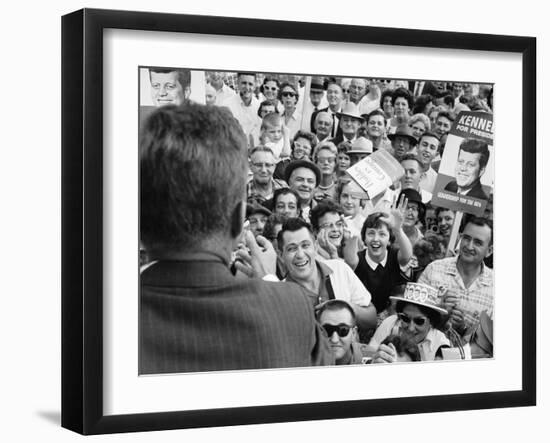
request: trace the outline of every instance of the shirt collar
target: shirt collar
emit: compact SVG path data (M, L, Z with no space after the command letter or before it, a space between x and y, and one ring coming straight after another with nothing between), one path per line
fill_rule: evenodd
M483 261L481 263L481 271L476 280L481 284L485 286L492 286L493 282L492 281L491 272L489 268L485 265ZM456 256L451 258L444 269L444 272L450 275L455 276L458 274L457 263L459 256Z
M376 270L379 264L383 267L385 267L387 260L388 256L388 252L386 249L386 253L385 256L382 261L378 263L373 260L369 257L368 251L369 250L365 249L365 258L367 263L372 270Z

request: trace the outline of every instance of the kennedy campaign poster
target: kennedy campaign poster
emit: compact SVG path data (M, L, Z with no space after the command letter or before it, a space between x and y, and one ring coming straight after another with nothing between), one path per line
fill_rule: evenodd
M493 124L492 113L463 111L457 116L447 138L434 190L432 201L433 205L480 216L484 213L487 203L493 192L494 180L494 169Z

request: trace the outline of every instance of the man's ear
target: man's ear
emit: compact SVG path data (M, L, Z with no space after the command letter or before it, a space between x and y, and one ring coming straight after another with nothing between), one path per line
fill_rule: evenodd
M482 176L484 173L486 169L486 167L483 167L482 169L481 167L479 173L478 178Z
M240 236L242 232L245 217L246 205L245 201L243 200L238 202L233 211L231 215L231 222L230 229L231 237L234 239Z
M184 97L186 101L189 97L191 93L191 90L189 86L185 88L184 93Z
M487 253L486 252L485 257L488 257L492 255L493 253L493 245L491 245L493 244L489 245Z

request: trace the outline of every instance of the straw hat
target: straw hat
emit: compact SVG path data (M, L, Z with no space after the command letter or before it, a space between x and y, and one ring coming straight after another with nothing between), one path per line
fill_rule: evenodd
M409 282L406 286L403 296L390 296L390 299L414 304L426 307L434 310L440 314L445 315L448 313L444 308L440 306L438 299L438 290L430 286L424 284Z

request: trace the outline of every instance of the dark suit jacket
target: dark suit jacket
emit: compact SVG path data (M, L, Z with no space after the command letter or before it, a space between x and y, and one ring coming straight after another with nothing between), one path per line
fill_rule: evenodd
M334 360L326 335L315 320L312 304L307 295L306 290L294 284L279 282L268 282L258 279L236 279L220 258L213 256L177 262L157 262L141 273L139 374L190 372L263 368L302 367L316 365L333 364Z
M314 122L315 122L316 115L320 112L328 111L330 107L326 107L312 113L310 124L310 128L312 133L315 134ZM342 130L338 124L338 127L336 128L335 137L340 136L342 136ZM329 133L329 138L331 138L330 135Z
M479 180L476 183L465 195L475 198L486 200L488 199L488 197L483 190L482 186ZM444 190L451 192L458 193L458 186L455 179L445 186Z

